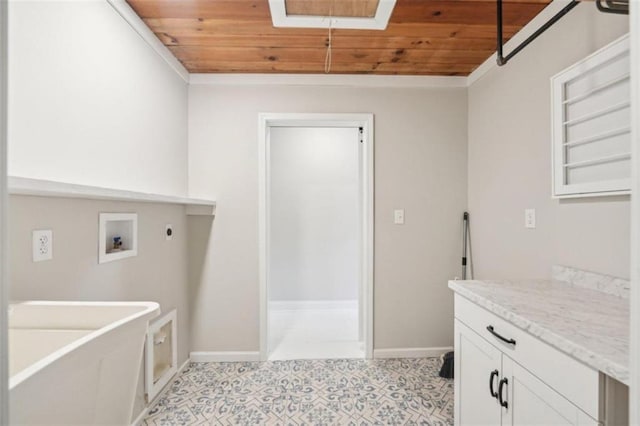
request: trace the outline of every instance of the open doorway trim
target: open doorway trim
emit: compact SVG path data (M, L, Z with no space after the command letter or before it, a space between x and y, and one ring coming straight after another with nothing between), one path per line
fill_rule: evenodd
M640 70L640 3L631 1L630 6L631 77L631 90L632 164L631 228L631 287L630 310L630 376L629 399L630 415L629 419L631 425L639 424L640 420L640 287L640 227L640 95L640 80L639 76Z
M270 151L270 142L269 135L271 127L363 127L362 171L363 178L362 207L363 214L362 227L362 237L361 286L363 290L364 334L365 358L373 358L373 232L374 220L373 216L374 188L374 122L373 114L364 113L360 114L348 113L325 114L305 113L260 113L259 118L259 133L258 137L259 149L259 277L260 295L259 299L260 337L260 359L266 362L268 355L268 251L269 236L268 232L269 192L270 172L268 167Z
M8 82L7 78L8 64L8 46L7 41L8 29L8 0L0 0L0 384L0 424L9 424L8 404L9 398L9 392L8 385L9 381L8 364L8 326L7 307L8 291L7 256L8 252L7 219L8 208L7 173L7 116Z

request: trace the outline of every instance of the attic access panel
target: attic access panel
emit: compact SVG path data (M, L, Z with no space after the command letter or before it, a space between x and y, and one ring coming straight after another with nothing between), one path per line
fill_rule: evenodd
M274 27L317 28L326 28L380 30L386 29L394 7L397 0L273 0L269 0L269 6Z
M284 0L285 4L286 12L288 16L323 16L346 17L374 18L378 8L379 0L352 0L348 1L322 0L316 0L312 1L306 0Z

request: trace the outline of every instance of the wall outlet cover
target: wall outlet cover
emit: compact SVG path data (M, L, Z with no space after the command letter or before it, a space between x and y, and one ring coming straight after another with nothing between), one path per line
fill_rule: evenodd
M32 245L33 261L36 262L50 260L53 258L53 241L52 230L34 230L32 234Z

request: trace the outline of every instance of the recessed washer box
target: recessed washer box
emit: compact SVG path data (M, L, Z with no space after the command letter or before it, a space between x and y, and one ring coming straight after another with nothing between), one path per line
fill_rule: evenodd
M138 238L137 225L137 213L101 213L99 216L99 242L98 259L99 263L105 263L130 257L137 256Z

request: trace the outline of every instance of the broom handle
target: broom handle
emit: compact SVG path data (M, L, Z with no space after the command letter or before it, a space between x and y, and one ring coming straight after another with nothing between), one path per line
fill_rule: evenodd
M462 279L464 280L466 279L467 263L467 250L468 230L468 226L469 216L468 212L463 212L463 240L462 263Z

